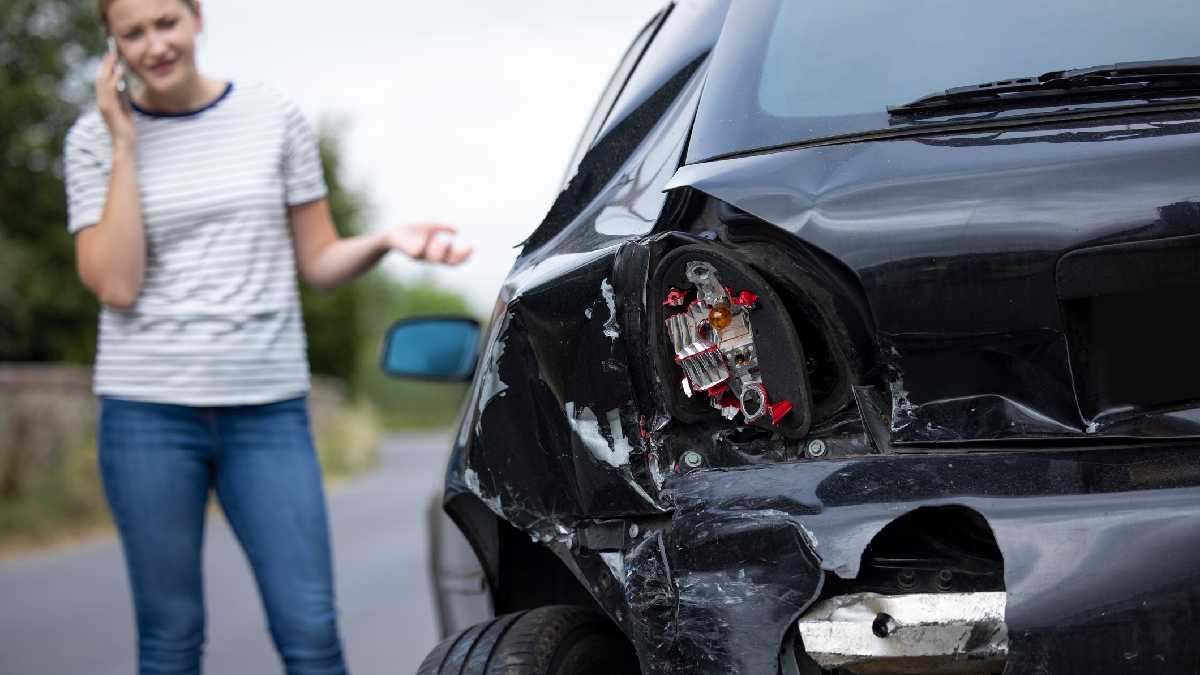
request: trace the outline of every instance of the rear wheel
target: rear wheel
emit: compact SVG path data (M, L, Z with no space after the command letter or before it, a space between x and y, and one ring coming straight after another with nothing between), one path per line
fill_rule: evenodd
M550 606L502 616L474 626L443 641L425 658L416 675L636 675L640 672L635 654L626 639L607 617L591 609L571 606Z

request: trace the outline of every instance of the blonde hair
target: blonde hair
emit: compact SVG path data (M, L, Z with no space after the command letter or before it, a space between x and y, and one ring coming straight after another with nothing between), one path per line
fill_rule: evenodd
M106 34L110 32L110 28L107 15L108 10L115 0L96 0L96 9L98 18ZM186 8L194 14L196 13L197 5L196 0L179 0Z

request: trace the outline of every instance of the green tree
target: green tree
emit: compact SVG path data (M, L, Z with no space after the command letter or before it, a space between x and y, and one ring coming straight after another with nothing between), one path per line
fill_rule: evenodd
M301 298L307 336L310 367L315 374L336 377L346 382L353 391L356 387L357 363L357 352L362 341L359 289L353 282L331 291L319 291L302 287ZM333 130L333 123L323 123L319 135L319 150L328 190L328 200L332 216L340 236L351 236L364 231L363 221L368 210L367 197L344 184L342 177L343 162L339 138Z
M88 362L94 356L97 302L80 284L75 271L73 241L66 229L65 195L62 180L61 149L64 136L90 96L89 65L103 47L103 37L87 3L76 0L3 0L0 4L0 176L0 360L15 360Z
M464 384L448 384L392 379L382 373L379 366L383 338L389 326L397 320L410 317L439 315L468 316L472 313L464 297L456 291L439 286L430 276L402 285L381 271L376 271L364 279L360 297L363 307L363 345L359 353L357 385L359 393L370 400L382 412L385 423L392 428L425 427L443 426L452 422L466 389Z

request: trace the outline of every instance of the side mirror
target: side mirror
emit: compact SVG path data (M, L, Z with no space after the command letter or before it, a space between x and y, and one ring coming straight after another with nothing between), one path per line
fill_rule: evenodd
M394 377L454 382L470 380L475 371L481 328L475 319L452 317L428 317L401 320L392 325L386 334L382 355L381 368L387 374Z

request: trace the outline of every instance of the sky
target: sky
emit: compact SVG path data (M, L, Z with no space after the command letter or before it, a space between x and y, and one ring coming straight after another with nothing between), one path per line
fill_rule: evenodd
M636 33L667 0L504 0L380 1L376 0L300 3L290 0L208 0L202 4L206 22L199 49L200 67L206 74L245 81L267 81L296 101L314 125L328 124L341 134L347 183L367 194L373 208L367 223L373 229L396 223L441 222L458 227L461 241L476 247L472 261L448 271L390 256L386 268L404 279L433 273L439 282L462 291L478 314L489 314L499 287L517 252L513 247L531 233L555 199L572 149L613 69Z

